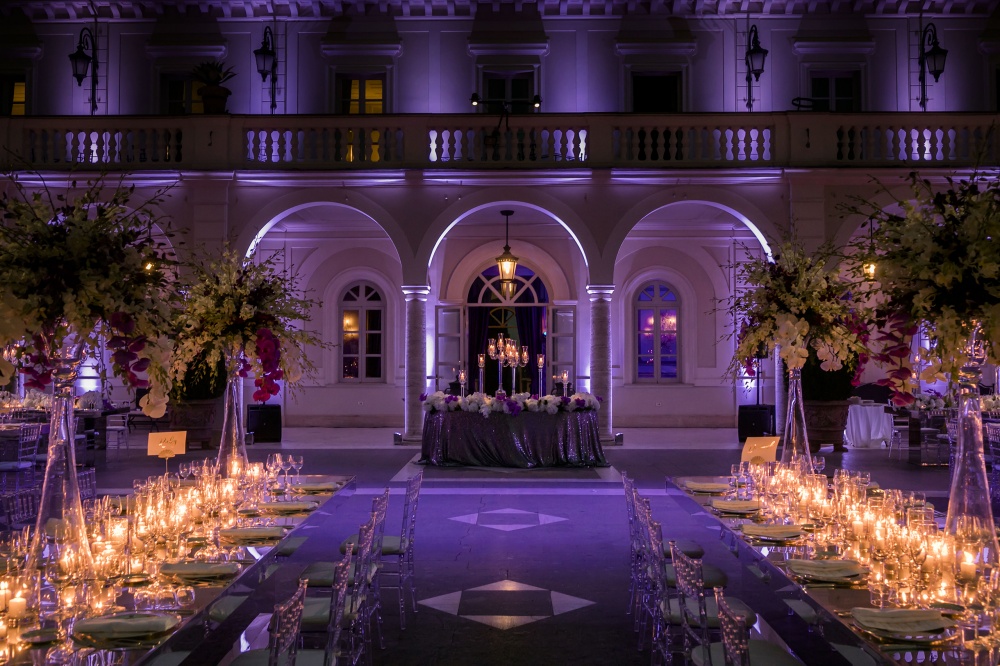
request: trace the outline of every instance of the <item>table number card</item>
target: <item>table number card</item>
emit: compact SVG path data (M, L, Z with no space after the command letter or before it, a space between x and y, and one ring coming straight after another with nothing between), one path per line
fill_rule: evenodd
M150 433L148 437L148 447L147 454L151 456L155 456L163 458L169 458L185 453L186 431L175 431L171 432L158 432Z

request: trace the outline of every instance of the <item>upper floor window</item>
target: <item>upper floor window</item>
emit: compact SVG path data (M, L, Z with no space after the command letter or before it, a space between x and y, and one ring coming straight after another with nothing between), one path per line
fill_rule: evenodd
M22 116L26 114L27 84L25 74L0 74L0 115L7 116Z
M515 114L523 114L530 113L533 109L532 103L536 88L534 71L483 70L482 77L482 88L484 92L484 100L483 105L486 113L495 114L501 113L505 102L510 105L509 112Z
M631 77L632 91L632 111L636 113L680 113L682 109L681 83L681 76L679 72L664 73L642 72L633 72Z
M849 113L861 111L861 84L859 71L811 71L810 76L810 97L812 101L812 111L845 112Z
M376 115L385 113L385 98L386 78L384 74L368 75L337 74L337 105L339 113L346 115Z
M200 88L202 84L197 84L191 79L190 74L178 73L162 73L160 79L160 104L162 113L166 115L185 115L204 112L200 96L196 94L196 87Z
M341 380L346 381L384 381L384 321L385 307L384 300L377 288L367 283L358 283L347 289L340 302L340 318L342 325L342 341L341 348L342 365Z
M636 378L638 382L675 382L679 379L678 370L679 347L678 342L679 302L673 289L667 283L655 282L646 286L638 293L634 302L636 321L635 330L637 342L637 353Z

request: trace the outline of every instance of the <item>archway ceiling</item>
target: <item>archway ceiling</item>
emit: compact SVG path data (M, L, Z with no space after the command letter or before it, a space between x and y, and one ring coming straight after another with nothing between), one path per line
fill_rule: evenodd
M729 213L713 206L695 202L681 202L654 211L645 217L634 226L628 236L630 238L637 235L648 236L701 235L746 238L754 238L752 232L739 220Z
M341 238L345 236L389 238L386 232L375 222L365 215L353 209L337 206L318 206L292 212L268 229L267 236L285 234L299 237L322 238Z

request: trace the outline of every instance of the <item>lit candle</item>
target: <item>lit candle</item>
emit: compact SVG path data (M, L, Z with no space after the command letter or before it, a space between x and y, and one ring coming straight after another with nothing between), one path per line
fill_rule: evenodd
M4 582L0 582L0 611L6 610L7 606L12 595L7 582L3 581Z
M19 595L10 599L8 606L8 616L10 619L17 620L22 618L25 616L27 608L27 600Z
M539 369L542 369L544 366L545 357L544 354L538 354L537 357L537 365Z
M466 372L462 369L459 373L458 378L459 376L459 381L461 384L465 384L467 379Z
M478 364L479 368L484 368L485 366L485 354L479 354L478 357Z
M976 565L970 553L966 553L963 560L960 564L960 569L959 574L963 582L970 582L976 579Z
M566 384L567 383L568 383L569 376L568 375L568 371L563 371L561 378L562 378L562 383Z
M7 636L8 631L7 624L0 619L0 640L5 640Z
M522 346L521 361L521 365L527 365L529 358L528 346Z

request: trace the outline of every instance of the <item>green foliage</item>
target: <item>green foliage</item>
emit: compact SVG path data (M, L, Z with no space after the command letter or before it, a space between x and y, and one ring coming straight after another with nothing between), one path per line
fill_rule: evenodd
M204 353L189 364L182 380L174 384L170 394L171 400L183 401L204 400L214 399L222 396L225 391L227 380L225 360L220 357L214 367L210 367L206 362Z
M204 84L217 86L222 84L233 78L236 74L231 67L226 67L224 62L215 60L203 62L194 67L191 73L192 78L196 81Z

